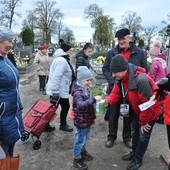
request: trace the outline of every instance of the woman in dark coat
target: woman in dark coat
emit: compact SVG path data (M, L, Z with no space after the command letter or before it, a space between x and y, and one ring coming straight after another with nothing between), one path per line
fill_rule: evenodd
M76 55L76 69L75 69L76 71L78 67L81 66L87 66L90 70L89 57L92 55L93 51L93 45L90 43L86 43L83 48L82 51L78 52Z

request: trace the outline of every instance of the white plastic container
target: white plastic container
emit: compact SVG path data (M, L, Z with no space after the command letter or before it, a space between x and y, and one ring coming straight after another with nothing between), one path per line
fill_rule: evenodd
M97 101L96 104L96 115L99 116L104 115L106 111L106 107L104 105L105 100L100 100L102 101Z

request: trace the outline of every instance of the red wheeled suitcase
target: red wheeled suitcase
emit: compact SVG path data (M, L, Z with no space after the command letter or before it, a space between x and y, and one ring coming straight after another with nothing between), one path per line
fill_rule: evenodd
M34 105L27 113L24 117L23 120L25 131L25 132L21 138L21 140L23 143L27 142L30 134L32 134L32 138L34 136L36 136L37 140L33 145L33 148L37 150L38 149L41 147L41 142L39 139L40 136L45 129L45 128L48 123L53 121L57 115L56 112L57 107L49 102L40 100L38 100Z

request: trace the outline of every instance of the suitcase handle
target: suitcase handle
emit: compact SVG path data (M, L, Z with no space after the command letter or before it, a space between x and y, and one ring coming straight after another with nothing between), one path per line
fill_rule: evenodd
M41 117L44 113L34 110L34 113L32 113L32 116L39 117Z

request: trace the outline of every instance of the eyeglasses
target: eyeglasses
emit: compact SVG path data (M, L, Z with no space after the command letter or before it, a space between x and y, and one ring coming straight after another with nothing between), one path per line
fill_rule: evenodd
M87 79L89 80L85 80L88 81L92 81L94 79Z

